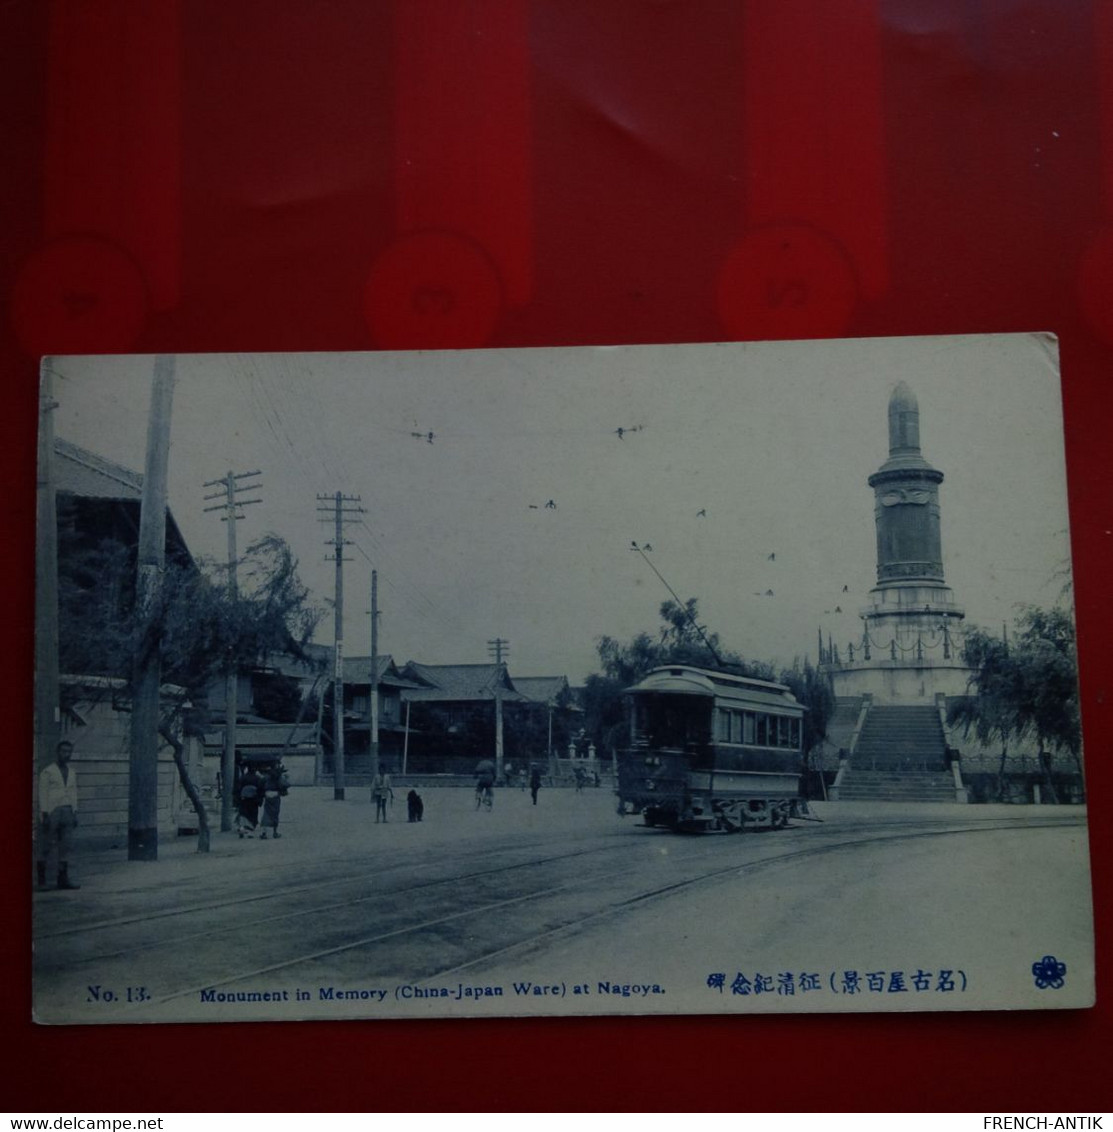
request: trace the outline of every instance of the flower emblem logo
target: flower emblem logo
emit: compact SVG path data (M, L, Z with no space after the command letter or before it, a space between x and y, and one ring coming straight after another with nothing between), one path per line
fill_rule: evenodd
M1058 960L1053 956L1047 955L1032 965L1032 972L1036 987L1040 989L1060 989L1064 985L1066 970L1066 965Z

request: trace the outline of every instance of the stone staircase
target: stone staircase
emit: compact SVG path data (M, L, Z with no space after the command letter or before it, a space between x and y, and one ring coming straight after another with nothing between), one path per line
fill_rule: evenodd
M937 708L933 706L873 706L868 712L853 755L840 783L839 797L843 800L865 800L927 802L955 802L953 777L945 762L945 739Z
M844 775L839 788L840 801L942 802L955 803L955 791L950 771L934 773L922 771L893 772L873 771L859 771L852 765Z

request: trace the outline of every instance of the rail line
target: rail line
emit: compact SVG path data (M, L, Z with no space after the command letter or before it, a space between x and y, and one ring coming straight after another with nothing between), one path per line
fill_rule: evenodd
M252 896L241 896L179 906L128 916L36 932L36 940L43 941L77 935L86 936L91 932L126 927L132 925L259 903L269 902L286 897L369 880L369 873L364 870L326 880L290 886ZM464 881L535 865L566 860L597 853L600 847L596 845L591 848L556 854L548 857L532 858L522 861L414 884L409 889L420 889L431 885ZM344 902L338 902L331 905L322 905L286 915L303 915L342 906ZM390 872L399 872L399 867L393 867ZM489 856L491 851L485 850L484 855Z
M539 933L535 932L507 945L485 951L463 962L414 978L417 986L481 965L582 930L585 926L619 915L633 907L730 876L751 876L776 866L811 857L843 852L883 842L889 843L954 835L994 832L1036 824L1039 829L1083 825L1071 819L1035 823L996 819L966 826L943 823L918 823L932 828L908 829L907 825L879 830L874 826L870 834L846 836L848 830L841 831L840 840L809 845L749 861L731 863L635 893ZM415 939L438 928L513 907L521 907L551 898L555 894L625 876L645 866L642 860L619 868L552 884L506 898L488 901L321 949L316 949L272 963L243 970L157 998L155 1002L164 1003L191 996L206 990L268 976L328 958L369 948L387 941ZM598 854L602 847L571 853L569 857ZM518 865L490 871L487 875L510 871ZM457 883L467 877L462 876L453 881L443 880L438 884Z
M888 843L967 833L994 832L1033 825L1037 828L1055 828L1067 826L1085 827L1084 823L1071 820L1053 820L1034 823L1017 822L1010 819L995 819L971 827L908 831L907 827L897 834L859 838L823 845L815 845L757 860L719 868L700 875L657 887L632 896L573 921L482 955L468 961L423 977L416 985L423 985L482 965L496 958L502 959L517 952L528 951L542 941L551 942L561 937L575 934L589 924L616 916L639 904L644 904L731 875L752 875L788 862L859 848L883 842Z

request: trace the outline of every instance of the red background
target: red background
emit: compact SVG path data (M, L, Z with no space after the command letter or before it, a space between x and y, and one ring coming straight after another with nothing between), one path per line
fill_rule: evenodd
M4 176L0 180L0 356L6 395L1 419L9 544L3 566L10 629L3 655L11 728L3 837L7 898L2 1005L7 1108L110 1109L466 1109L1107 1110L1111 1011L889 1017L697 1018L43 1029L30 1026L25 769L30 740L36 358L40 353L294 350L563 345L1047 330L1060 335L1098 931L1099 996L1109 958L1110 551L1113 510L1108 438L1113 380L1113 4L1087 0L397 0L133 0L11 0L0 7ZM242 1078L263 1071L268 1092L246 1100Z

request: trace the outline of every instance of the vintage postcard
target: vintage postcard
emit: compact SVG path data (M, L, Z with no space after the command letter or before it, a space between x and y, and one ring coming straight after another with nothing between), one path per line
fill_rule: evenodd
M53 357L42 362L34 794L34 1016L42 1024L626 1014L719 1014L1082 1008L1094 1003L1094 954L1058 352L1053 336L1034 334L842 341L395 353Z

